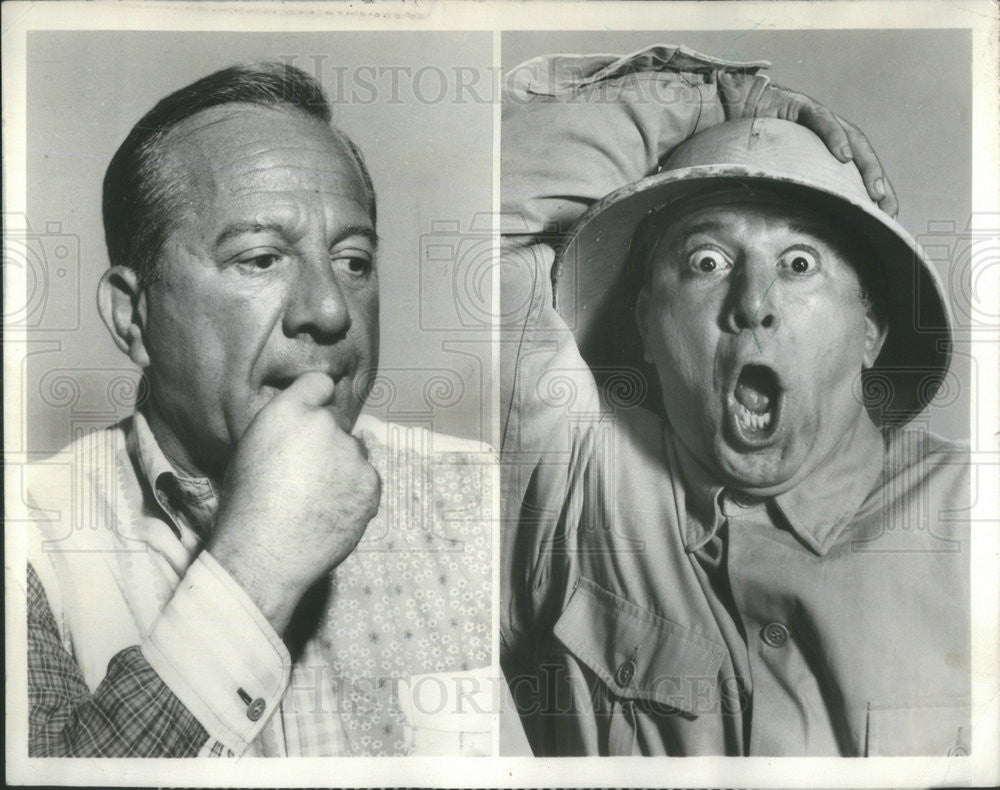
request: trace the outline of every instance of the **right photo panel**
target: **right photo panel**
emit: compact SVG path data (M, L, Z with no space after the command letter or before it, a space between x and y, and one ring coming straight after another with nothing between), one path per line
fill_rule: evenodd
M514 709L502 716L500 754L547 756L956 756L972 748L969 508L979 477L970 473L977 371L971 343L972 145L971 31L938 29L744 31L505 31L502 36L500 429L503 497L499 654Z

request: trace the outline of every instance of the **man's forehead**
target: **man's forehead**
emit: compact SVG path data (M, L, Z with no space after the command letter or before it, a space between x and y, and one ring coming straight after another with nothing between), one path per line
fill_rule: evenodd
M162 171L185 208L187 219L196 221L202 232L213 236L222 222L279 223L296 226L308 222L308 206L318 207L321 200L349 223L369 222L374 198L366 184L359 161L344 136L324 122L285 104L275 107L232 103L206 109L186 119L167 134L160 152Z
M187 118L167 133L162 142L165 164L170 167L190 170L187 174L197 180L199 175L211 172L213 180L235 179L261 172L269 167L315 176L354 187L363 187L363 179L357 159L344 137L322 121L288 105L266 106L243 103L230 103L209 108Z

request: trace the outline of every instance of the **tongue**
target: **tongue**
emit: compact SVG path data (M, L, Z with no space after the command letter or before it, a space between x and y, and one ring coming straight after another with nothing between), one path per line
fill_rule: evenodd
M739 381L735 389L734 394L737 401L748 410L756 414L763 414L767 412L770 405L771 399L769 395L756 387L752 384L744 381Z

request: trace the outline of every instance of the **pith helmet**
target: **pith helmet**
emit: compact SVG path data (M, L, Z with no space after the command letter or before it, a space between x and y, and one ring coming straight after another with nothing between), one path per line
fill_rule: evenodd
M813 132L798 124L776 119L744 119L720 124L699 133L678 147L655 174L623 187L594 204L575 224L555 263L553 274L556 307L573 331L581 353L600 380L618 377L615 386L622 386L622 371L645 371L645 406L663 412L658 390L643 360L634 312L638 284L626 272L631 241L641 221L652 213L720 188L744 188L751 201L755 188L778 189L794 201L813 205L844 233L859 234L874 252L887 285L885 311L889 324L888 337L878 358L855 387L875 420L885 427L904 424L921 411L935 395L948 369L951 352L951 320L937 273L909 234L871 200L854 163L840 163Z

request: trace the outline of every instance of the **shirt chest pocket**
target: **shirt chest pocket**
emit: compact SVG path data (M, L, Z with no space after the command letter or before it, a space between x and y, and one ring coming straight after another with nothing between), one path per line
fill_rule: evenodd
M930 699L899 703L869 703L867 714L866 756L907 756L920 755L962 756L970 754L971 732L971 702L967 700L940 700Z
M554 629L554 634L566 649L598 678L611 700L618 702L617 713L630 720L628 724L635 729L637 716L696 718L702 714L717 712L726 706L725 687L719 683L719 671L725 656L724 648L689 629L609 592L588 579L580 578Z

